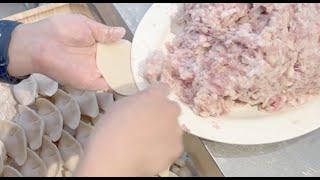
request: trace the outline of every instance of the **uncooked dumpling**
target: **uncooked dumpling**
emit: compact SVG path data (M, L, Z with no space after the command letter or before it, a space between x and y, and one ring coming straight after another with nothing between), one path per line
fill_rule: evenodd
M72 129L67 126L64 126L63 129L64 130L74 137L76 133L76 129ZM80 123L79 122L79 124L80 124ZM78 125L78 127L79 127L79 126Z
M6 149L4 144L0 139L0 160L1 158L4 162L5 161L7 156L6 153L7 155Z
M27 157L27 142L24 130L21 126L13 122L5 120L0 120L0 139L3 143L5 147L8 156L15 160L15 162L19 165L21 165L26 161Z
M55 144L54 144L50 141L49 137L45 135L44 137L43 135L42 146L40 149L38 154L42 160L43 160L47 168L47 177L53 177L58 176L62 173L63 165L63 161L59 151Z
M52 79L44 75L37 73L35 73L31 75L35 80L37 83L38 89L38 93L43 96L51 96L55 94L58 89L58 83Z
M159 176L162 177L168 177L170 172L170 168L167 168L167 169L159 173Z
M28 148L27 149L27 159L25 163L22 166L16 167L19 172L24 176L31 177L42 177L46 176L47 172L47 168L44 162L35 152Z
M88 124L81 121L80 122L80 123L77 129L76 130L75 138L79 141L83 148L87 147L86 146L86 143L91 133L94 129L94 127Z
M99 112L99 108L95 92L91 91L87 91L75 89L70 87L65 87L64 89L76 100L80 107L81 114L84 115L91 117L93 117L93 118L97 116Z
M92 119L91 121L93 125L96 125L100 120L103 116L104 114L103 113L99 113L99 115L97 117Z
M75 169L80 159L80 158L83 154L83 150L80 143L73 137L67 132L64 129L62 132L62 135L58 143L58 148L64 162L64 167L70 171L73 172Z
M0 141L0 175L2 171L4 166L4 163L6 159L6 150L4 144L3 145L2 141Z
M13 167L8 165L4 165L2 173L2 177L23 177L23 176L18 170Z
M61 171L55 176L58 177L63 177L63 171Z
M81 119L82 122L92 125L92 119L96 119L95 118L91 118L86 116L82 116ZM97 118L99 116L98 114Z
M117 101L125 97L127 97L116 93L115 92L114 97L115 101Z
M167 177L179 177L179 176L171 171L170 170Z
M31 76L26 79L22 80L21 82L13 86L13 93L15 97L19 104L25 105L29 105L35 102L35 100L38 96L38 88L37 83L33 77Z
M72 177L72 172L68 170L64 170L63 173L64 177Z
M6 160L4 164L7 165L14 167L15 168L20 166L15 162L15 160L9 156L6 158Z
M18 105L18 113L13 119L13 121L20 125L23 128L26 135L28 144L31 149L34 150L38 149L41 146L42 142L42 137L44 133L44 122L36 112L28 107L23 105Z
M74 98L73 98L65 92L59 89L58 90L54 96L53 97L54 104L57 106L61 113L63 117L63 121L65 125L66 125L72 129L76 129L79 124L80 118L81 117L80 108L78 104Z
M62 114L61 114L59 109L52 103L48 100L44 98L38 98L35 103L36 109L38 114L45 124L45 134L49 136L51 140L55 142L60 138L63 126L63 119Z
M99 92L97 93L96 94L96 95L99 107L101 109L104 111L106 111L108 107L109 108L114 102L114 97L112 93L106 92Z

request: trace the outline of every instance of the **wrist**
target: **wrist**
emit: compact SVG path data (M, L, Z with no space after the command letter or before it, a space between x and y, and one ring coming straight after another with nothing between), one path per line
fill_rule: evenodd
M32 24L19 24L13 31L11 35L11 39L8 50L9 61L8 68L8 72L11 76L18 77L25 76L30 74L39 72L39 63L38 59L39 50L38 45L36 40L39 34L34 33L32 29Z
M18 83L21 79L13 76L9 73L8 67L10 62L9 53L9 48L12 37L13 32L16 28L16 27L20 25L21 23L15 21L5 20L1 20L0 23L0 81L3 82L7 83L14 84Z

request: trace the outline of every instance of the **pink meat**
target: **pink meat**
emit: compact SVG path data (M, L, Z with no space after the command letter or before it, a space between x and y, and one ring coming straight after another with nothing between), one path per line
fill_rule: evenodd
M161 81L168 83L179 97L197 113L202 116L216 116L228 113L231 108L238 104L248 104L256 106L260 109L273 112L288 106L297 106L306 102L311 96L318 95L320 91L320 5L299 3L295 4L272 3L225 3L185 3L183 13L176 16L181 16L180 22L183 26L183 31L176 35L175 39L167 46L168 54L156 53L148 59L145 70L145 76L150 82Z

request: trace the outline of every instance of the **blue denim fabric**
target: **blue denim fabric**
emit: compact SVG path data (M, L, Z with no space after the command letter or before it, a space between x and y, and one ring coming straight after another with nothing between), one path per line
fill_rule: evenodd
M5 20L0 20L0 81L3 82L11 84L15 84L19 83L22 79L13 77L8 74L7 67L9 63L8 50L11 38L11 34L17 25L21 24L20 22Z

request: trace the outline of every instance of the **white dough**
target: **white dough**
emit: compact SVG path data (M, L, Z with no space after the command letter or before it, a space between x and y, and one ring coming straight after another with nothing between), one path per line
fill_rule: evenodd
M134 81L131 69L130 57L131 49L131 42L123 39L114 43L104 44L98 43L97 48L96 61L98 69L106 80L109 86L115 91L120 94L125 95L130 95L136 93L138 90Z
M13 159L18 165L21 165L26 161L27 157L27 142L24 130L21 126L11 121L4 120L0 120L0 139L3 143L6 149L7 155Z

